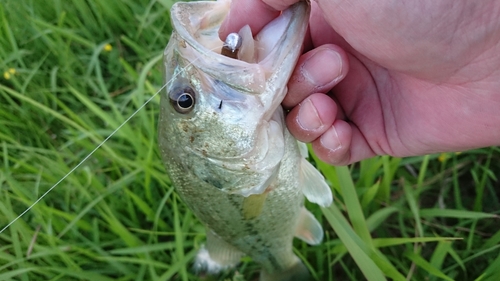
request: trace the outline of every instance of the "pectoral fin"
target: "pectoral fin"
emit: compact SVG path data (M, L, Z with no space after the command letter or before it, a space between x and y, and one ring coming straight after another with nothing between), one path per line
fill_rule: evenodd
M297 141L300 153L303 158L308 158L309 155L307 145L305 143L298 141Z
M312 214L306 209L303 207L299 216L299 219L295 233L295 237L296 237L311 245L316 245L322 242L323 236L323 230L320 224Z
M330 187L328 186L320 172L315 169L306 159L301 159L301 181L302 189L303 193L307 199L311 202L315 203L323 207L327 207L332 203L333 199L332 193Z
M259 216L262 211L264 204L265 201L267 197L267 193L264 193L260 194L254 194L244 198L243 203L243 215L246 220L254 219L255 218Z

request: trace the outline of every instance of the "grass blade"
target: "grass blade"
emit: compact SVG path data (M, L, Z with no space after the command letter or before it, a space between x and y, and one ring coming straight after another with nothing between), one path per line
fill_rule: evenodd
M358 244L363 243L359 237L359 243L354 240L357 236L345 220L338 209L333 205L328 208L321 208L324 214L330 224L345 246L368 281L380 281L387 280L378 267L373 261L365 252L368 249L364 249Z
M345 202L349 218L353 226L354 230L367 245L371 245L371 236L369 232L363 212L358 197L357 193L348 168L345 166L340 166L335 168L336 169L344 201Z

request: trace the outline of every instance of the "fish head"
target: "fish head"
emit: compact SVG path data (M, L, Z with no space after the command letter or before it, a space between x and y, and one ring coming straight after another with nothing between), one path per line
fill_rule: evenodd
M229 9L230 1L205 2L176 3L171 10L171 18L174 30L164 52L165 80L167 84L161 95L159 126L159 142L161 154L168 171L173 164L192 175L224 192L246 196L264 192L276 176L284 153L284 143L285 125L281 103L286 93L286 86L300 54L309 16L309 3L300 2L288 9L254 36L247 25L239 32L243 40L240 59L234 59L220 54L223 44L218 35L218 30Z

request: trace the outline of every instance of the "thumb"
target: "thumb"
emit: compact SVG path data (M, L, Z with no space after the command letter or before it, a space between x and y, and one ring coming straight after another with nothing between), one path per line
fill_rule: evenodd
M265 3L276 10L280 11L284 10L290 6L302 0L261 0ZM307 0L303 0L301 1L305 1Z
M300 0L233 0L230 6L230 10L226 18L223 22L219 30L219 36L223 42L230 32L238 32L244 25L249 25L252 31L253 35L257 34L263 27L279 15L281 11Z

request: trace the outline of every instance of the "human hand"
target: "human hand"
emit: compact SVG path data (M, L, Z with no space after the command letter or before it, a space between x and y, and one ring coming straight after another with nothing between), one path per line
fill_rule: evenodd
M458 151L500 144L500 3L492 0L482 1L417 1L318 0L311 3L310 33L305 43L305 49L288 84L288 93L282 105L291 110L287 116L287 125L291 133L299 140L312 143L313 148L319 158L331 164L344 165L377 155L409 156L448 151ZM255 34L284 9L299 0L233 0L230 13L220 30L221 39L248 23Z

